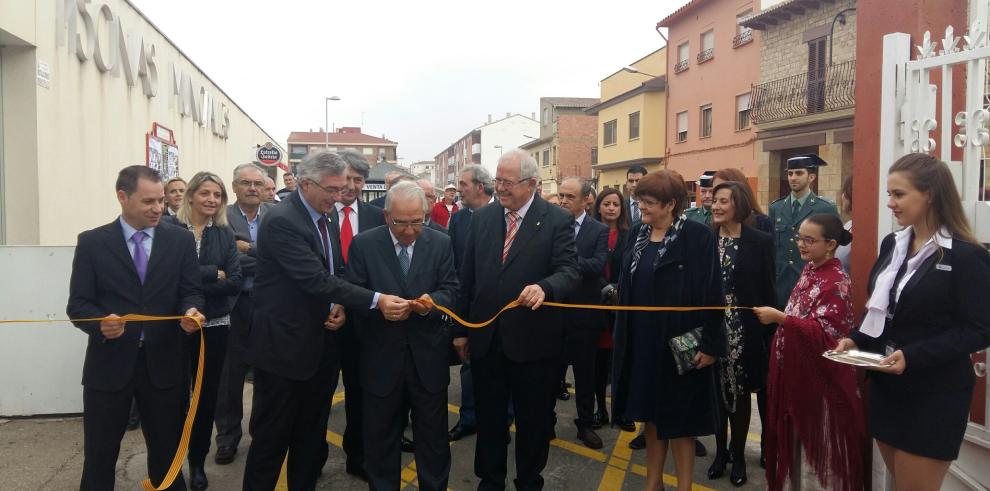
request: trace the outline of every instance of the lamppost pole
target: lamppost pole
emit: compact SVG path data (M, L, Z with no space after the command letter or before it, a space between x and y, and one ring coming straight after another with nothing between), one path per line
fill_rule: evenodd
M841 25L845 25L846 21L845 13L857 10L854 7L845 9L836 14L834 18L832 19L829 36L829 61L828 66L831 67L832 63L833 55L832 57L834 30L836 21L838 21Z
M329 127L328 110L328 106L330 101L339 101L341 97L335 96L325 97L325 125L324 129L325 135L325 150L329 150Z

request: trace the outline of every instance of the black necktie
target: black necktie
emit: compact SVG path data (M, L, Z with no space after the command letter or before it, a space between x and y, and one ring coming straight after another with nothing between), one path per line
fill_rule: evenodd
M320 232L323 249L329 270L332 262L330 257L329 242L328 230L325 217L321 217L321 218L317 220L318 227Z

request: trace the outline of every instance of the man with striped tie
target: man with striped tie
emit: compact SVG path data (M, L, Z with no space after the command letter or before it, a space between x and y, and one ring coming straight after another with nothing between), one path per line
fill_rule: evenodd
M572 216L560 207L552 206L536 195L538 168L534 159L527 153L515 148L499 158L495 179L499 205L475 210L459 272L461 288L457 307L462 316L473 322L486 320L515 299L522 307L508 311L486 328L467 330L459 326L455 333L454 345L462 359L470 357L475 388L478 434L476 445L475 473L482 480L478 489L504 489L507 472L507 406L510 395L515 409L516 439L516 488L522 490L543 488L541 473L547 462L550 441L553 437L552 409L559 376L563 341L561 309L541 308L544 301L563 301L579 281L577 269Z

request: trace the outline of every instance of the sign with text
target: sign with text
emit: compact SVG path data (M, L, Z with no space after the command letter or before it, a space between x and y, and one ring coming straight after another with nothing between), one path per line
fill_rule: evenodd
M281 150L270 142L268 142L262 146L259 146L256 153L257 160L264 165L269 166L275 166L282 158L282 154Z

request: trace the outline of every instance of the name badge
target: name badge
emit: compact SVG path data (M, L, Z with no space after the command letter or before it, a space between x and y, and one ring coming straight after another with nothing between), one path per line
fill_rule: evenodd
M952 271L952 267L951 265L943 264L936 264L936 268L937 270L950 272Z

